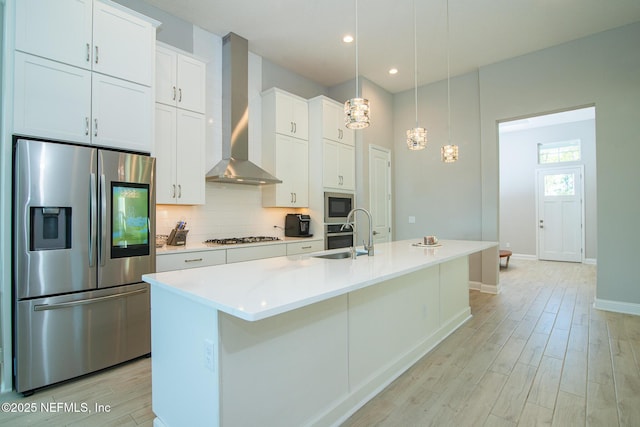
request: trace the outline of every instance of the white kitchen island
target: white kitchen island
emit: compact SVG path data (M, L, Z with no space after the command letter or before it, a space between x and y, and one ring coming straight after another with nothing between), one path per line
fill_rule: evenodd
M145 275L143 279L151 284L152 360L152 400L156 426L290 426L339 424L470 317L468 255L483 251L483 257L494 258L497 270L497 242L465 241L441 241L440 247L414 247L415 239L377 245L375 256L361 255L354 260L317 258L307 254Z

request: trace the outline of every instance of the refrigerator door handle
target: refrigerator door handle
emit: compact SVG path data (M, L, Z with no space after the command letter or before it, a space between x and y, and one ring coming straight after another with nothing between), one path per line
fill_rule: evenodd
M148 291L146 288L127 292L116 294L93 298L84 299L75 301L66 302L54 304L38 304L34 306L34 311L42 311L60 309L89 304L100 302L107 300L127 297L138 294L145 293Z
M90 225L89 254L89 266L94 268L95 264L95 256L97 232L97 199L96 188L97 190L96 174L91 172L90 185L90 219L89 217Z
M100 223L101 230L100 243L99 260L100 266L105 266L106 259L107 225L106 218L107 214L106 197L106 179L104 174L101 174L100 179L101 208L101 225Z

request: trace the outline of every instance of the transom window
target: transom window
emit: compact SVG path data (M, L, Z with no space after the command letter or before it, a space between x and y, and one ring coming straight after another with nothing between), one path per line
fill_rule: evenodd
M538 156L539 164L548 164L580 161L581 157L581 142L578 138L573 140L538 144Z

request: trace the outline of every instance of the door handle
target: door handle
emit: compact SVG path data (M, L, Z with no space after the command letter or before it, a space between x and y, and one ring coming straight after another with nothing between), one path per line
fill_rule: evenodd
M375 231L373 231L372 234L375 235L381 234L379 232Z
M182 100L182 91L180 87L178 90L179 95L178 102L181 102Z
M178 198L181 198L181 185L178 185Z
M170 197L175 198L176 198L176 185L174 184L172 185L173 189L172 196Z
M66 308L82 305L90 304L100 302L107 300L122 298L127 297L138 294L148 292L148 289L140 289L132 291L99 297L66 302L55 304L38 304L34 306L34 311L42 311Z
M90 173L90 223L89 256L89 267L94 267L95 263L94 254L95 254L97 233L97 202L96 185L97 185L95 173Z
M96 44L95 49L95 64L98 64L99 60L99 48Z
M89 117L85 117L85 135L88 136L90 131L89 126L90 128L90 122Z
M98 120L96 117L94 120L94 136L97 137L98 135Z
M173 93L173 97L172 100L175 101L176 99L176 86L173 86L172 89Z
M100 183L101 205L101 234L100 245L101 249L98 254L99 258L100 266L105 266L107 234L106 231L107 224L106 215L106 179L104 173L100 177Z
M89 62L90 64L90 44L88 43L86 43L86 62Z

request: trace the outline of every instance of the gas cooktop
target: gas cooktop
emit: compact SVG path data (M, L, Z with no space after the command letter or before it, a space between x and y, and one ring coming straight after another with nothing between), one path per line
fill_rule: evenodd
M278 241L281 239L277 237L265 236L250 236L248 237L212 239L208 239L203 243L210 244L227 245L240 244L261 242Z

